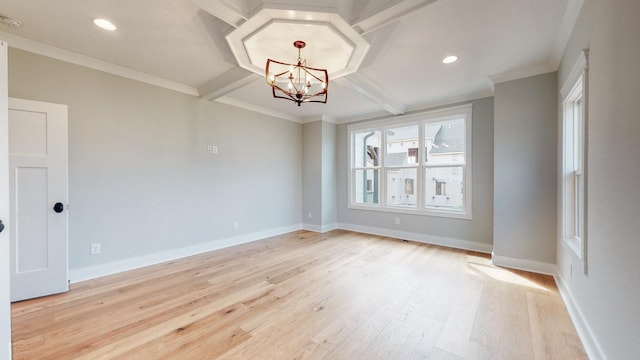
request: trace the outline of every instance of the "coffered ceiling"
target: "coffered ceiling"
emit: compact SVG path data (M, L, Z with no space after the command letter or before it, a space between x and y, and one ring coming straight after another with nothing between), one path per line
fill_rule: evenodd
M493 82L555 71L583 0L197 0L67 0L63 2L46 0L0 0L0 14L14 18L22 23L21 28L0 25L0 38L14 47L168 88L212 101L217 101L299 122L323 119L339 123L376 116L397 115L437 105L493 95ZM294 63L298 54L292 43L301 39L308 45L301 51L309 66L329 69L330 80L328 104L304 104L298 108L295 103L273 98L264 78L264 66L267 58ZM118 27L111 32L100 29L91 22L95 18L107 18ZM447 55L457 55L459 60L451 64L441 63Z

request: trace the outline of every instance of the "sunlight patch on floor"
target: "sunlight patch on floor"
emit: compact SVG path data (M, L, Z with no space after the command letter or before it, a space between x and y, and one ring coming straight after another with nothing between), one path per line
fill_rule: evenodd
M495 267L496 266L480 264L470 263L469 262L469 266L494 279L501 281L532 288L545 291L549 291L548 289L532 281L514 273L507 269Z

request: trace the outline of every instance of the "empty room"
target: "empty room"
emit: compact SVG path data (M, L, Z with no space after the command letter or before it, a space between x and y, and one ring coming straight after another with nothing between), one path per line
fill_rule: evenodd
M635 215L640 193L635 187L640 174L640 69L640 2L633 0L140 0L0 1L0 359L634 359L640 354L640 235L640 224Z

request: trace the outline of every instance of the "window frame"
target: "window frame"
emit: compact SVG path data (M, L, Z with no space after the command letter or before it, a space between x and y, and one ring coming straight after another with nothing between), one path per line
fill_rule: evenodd
M352 209L442 217L471 220L473 218L472 211L472 122L472 103L406 115L347 125L348 145L347 157L348 177L348 195L347 208ZM380 147L379 166L374 169L379 170L379 189L378 203L368 204L356 202L356 171L363 169L354 166L356 151L355 147L354 134L376 130L381 132L382 137ZM425 124L452 120L464 118L465 142L463 163L430 165L425 162ZM461 211L454 211L444 208L426 207L425 174L427 169L437 167L461 167L463 183L463 206ZM418 146L417 163L387 166L387 129L418 125ZM401 205L396 206L390 205L387 196L387 174L389 170L394 171L403 169L416 169L416 178L413 184L413 190L416 197L416 206Z
M561 121L562 153L560 179L560 191L561 237L562 243L570 249L576 257L583 261L585 274L586 273L587 239L587 198L588 178L587 174L588 86L588 50L583 50L561 90L562 102L562 117Z

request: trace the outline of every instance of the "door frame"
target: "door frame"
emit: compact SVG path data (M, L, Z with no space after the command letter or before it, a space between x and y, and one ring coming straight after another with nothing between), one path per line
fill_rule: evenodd
M9 201L9 170L8 134L8 45L5 41L0 41L0 217L5 225L5 229L0 234L0 359L11 359L12 354L11 325L10 284L10 241L9 230L10 220L9 216L10 212Z

